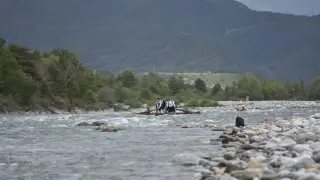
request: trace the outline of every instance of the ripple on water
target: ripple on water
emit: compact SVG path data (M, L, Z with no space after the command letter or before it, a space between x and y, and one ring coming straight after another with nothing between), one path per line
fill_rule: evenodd
M246 112L238 112L233 109L221 109L206 108L201 115L177 116L137 116L130 113L117 113L110 111L97 113L53 115L11 115L0 117L0 177L6 179L16 179L23 177L36 180L51 179L124 179L129 178L133 180L151 179L185 179L198 179L193 176L194 172L188 168L172 165L171 160L174 155L182 152L213 151L218 147L212 145L201 145L200 141L212 138L212 132L207 129L196 128L184 129L175 125L188 124L234 124L234 118L239 114L246 119L246 123L251 124L258 123L266 117L288 117L294 115L305 116L315 113L314 109L298 109L250 110ZM114 133L106 133L94 131L92 127L79 127L74 125L83 121L105 121L112 125L125 126L127 130Z

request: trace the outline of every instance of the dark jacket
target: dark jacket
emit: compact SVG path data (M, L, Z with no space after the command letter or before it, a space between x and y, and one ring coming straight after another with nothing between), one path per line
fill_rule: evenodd
M244 127L245 126L244 121L245 120L241 117L237 116L236 118L236 122L235 123L236 127L242 127L240 126Z

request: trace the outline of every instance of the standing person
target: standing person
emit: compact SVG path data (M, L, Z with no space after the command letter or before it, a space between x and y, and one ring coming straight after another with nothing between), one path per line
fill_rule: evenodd
M170 98L168 102L168 106L167 111L168 113L172 113L176 112L175 103L171 98Z
M167 101L165 100L161 100L161 104L159 109L160 113L161 111L166 112L167 105Z

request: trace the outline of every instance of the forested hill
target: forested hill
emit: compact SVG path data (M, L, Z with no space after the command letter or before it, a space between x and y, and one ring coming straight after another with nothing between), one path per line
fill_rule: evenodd
M32 0L24 1L2 0L0 4L0 34L10 43L16 43L44 50L48 50L57 47L67 48L76 52L88 66L114 72L130 68L138 72L150 71L155 67L156 71L169 72L198 72L205 71L243 73L248 72L278 80L299 79L310 80L320 73L320 16L311 17L287 15L265 12L252 11L242 4L233 0L95 0L91 1L83 0Z

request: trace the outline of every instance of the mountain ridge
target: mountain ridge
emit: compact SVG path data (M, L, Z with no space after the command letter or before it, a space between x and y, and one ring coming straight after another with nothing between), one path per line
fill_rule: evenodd
M33 0L22 2L4 0L7 8L15 8L16 12L10 11L6 17L2 16L3 23L0 32L8 41L46 50L56 47L68 48L78 53L85 64L93 68L102 69L107 69L115 73L129 68L137 72L151 71L154 65L158 71L167 72L202 72L207 71L216 72L247 73L258 74L264 77L282 81L291 79L296 80L310 80L320 73L320 53L317 49L320 45L320 16L309 17L267 12L260 12L250 9L242 3L232 0L138 0L134 1L124 0L95 0L94 2L69 0L65 1L59 0L53 1Z

